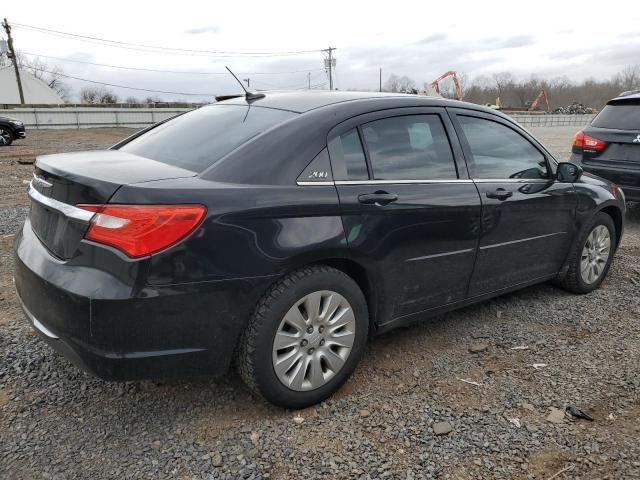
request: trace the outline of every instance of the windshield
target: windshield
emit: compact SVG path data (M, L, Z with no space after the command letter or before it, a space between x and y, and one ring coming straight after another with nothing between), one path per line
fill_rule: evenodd
M232 105L211 105L180 116L156 127L122 146L120 150L199 173L250 139L276 125L296 116L293 112L254 106Z
M640 103L623 103L625 104L606 105L603 109L592 122L592 126L601 128L631 130L636 130L640 129Z

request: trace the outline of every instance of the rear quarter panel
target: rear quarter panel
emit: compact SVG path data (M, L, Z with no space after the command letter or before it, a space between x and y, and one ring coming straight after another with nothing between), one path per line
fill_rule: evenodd
M225 184L192 178L177 180L150 182L136 186L123 186L112 198L112 203L201 203L207 207L207 214L201 225L185 240L167 250L151 256L147 282L152 285L169 285L198 282L255 277L277 277L299 266L326 258L345 256L346 244L337 194L334 185L302 186L274 186Z

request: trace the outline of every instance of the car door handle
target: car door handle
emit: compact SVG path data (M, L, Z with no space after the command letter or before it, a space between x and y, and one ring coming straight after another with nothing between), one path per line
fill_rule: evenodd
M492 199L505 200L513 195L513 192L500 188L499 188L492 192L486 192L486 197Z
M386 205L397 200L398 198L397 194L392 194L385 192L377 192L373 193L367 194L362 194L358 196L358 201L363 204Z

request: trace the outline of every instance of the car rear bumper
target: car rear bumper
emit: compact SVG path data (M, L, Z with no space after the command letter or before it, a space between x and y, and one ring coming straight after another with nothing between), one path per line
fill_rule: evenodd
M623 190L627 201L640 201L640 169L620 168L587 162L583 161L582 155L571 154L570 161L579 165L587 172L598 176L613 182Z
M72 267L52 256L34 235L28 219L16 240L15 253L15 286L26 317L43 340L78 367L106 380L126 380L198 375L220 375L228 369L237 340L259 297L271 280L267 278L228 280L137 289L132 288L129 298L122 298L121 290L114 299L92 297L96 275L106 275L86 267L80 269Z

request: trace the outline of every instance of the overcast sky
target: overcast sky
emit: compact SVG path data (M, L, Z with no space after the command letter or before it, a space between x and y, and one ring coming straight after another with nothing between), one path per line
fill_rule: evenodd
M378 85L378 67L383 67L383 81L392 73L410 76L419 86L449 69L465 72L471 78L500 71L509 71L521 77L533 74L543 77L565 75L576 82L588 77L608 78L626 65L640 62L640 9L637 2L614 0L590 2L535 1L414 2L296 1L170 1L143 2L112 0L107 2L66 0L50 1L31 0L22 7L14 2L3 2L0 15L12 22L125 42L198 50L245 52L316 51L297 55L259 57L237 56L218 58L202 54L176 54L133 50L57 36L19 27L13 30L16 47L24 52L89 62L149 69L208 72L223 72L227 64L243 78L250 77L252 89L303 88L307 85L307 72L311 72L311 84L320 88L327 82L321 49L331 46L337 48L336 86L340 89L376 89ZM146 72L99 67L42 58L51 65L56 64L70 75L103 82L176 92L195 92L205 95L189 97L173 94L158 94L161 98L201 100L212 94L235 93L238 89L229 76ZM120 97L152 95L142 92L114 89ZM84 85L81 81L69 80L75 93ZM274 75L258 75L257 72L298 72Z

